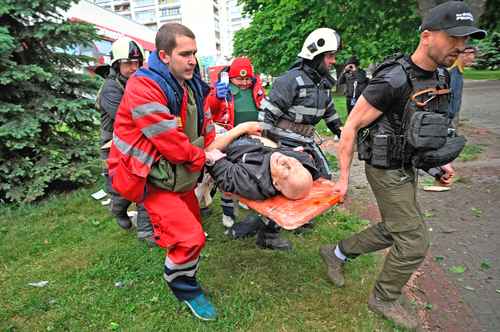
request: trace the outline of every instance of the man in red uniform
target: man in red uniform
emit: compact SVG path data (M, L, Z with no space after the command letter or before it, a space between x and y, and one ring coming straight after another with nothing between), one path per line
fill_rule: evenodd
M129 80L115 120L113 140L108 163L113 186L123 196L133 201L143 201L153 226L156 243L167 250L164 268L164 278L176 297L188 305L195 316L203 320L212 320L216 318L216 310L204 295L196 277L201 251L205 243L205 235L202 227L198 203L194 193L194 188L207 158L203 149L211 143L215 135L210 113L204 111L204 104L209 88L195 72L197 48L194 33L182 24L170 23L162 26L156 36L156 50L152 52L148 60L148 68L142 68Z

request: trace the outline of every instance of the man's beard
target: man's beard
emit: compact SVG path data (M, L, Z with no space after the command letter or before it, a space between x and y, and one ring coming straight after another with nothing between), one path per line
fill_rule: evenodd
M318 73L323 76L327 76L325 75L329 74L330 70L323 61L319 65L317 69Z
M428 57L435 63L440 66L450 67L454 63L458 56L458 55L454 57L450 57L450 53L443 55L434 54L434 53L431 48L428 53Z

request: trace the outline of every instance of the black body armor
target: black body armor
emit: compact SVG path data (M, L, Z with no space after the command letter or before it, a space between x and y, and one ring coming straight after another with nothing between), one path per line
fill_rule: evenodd
M374 73L374 77L383 69L396 64L402 66L412 89L404 110L401 114L390 113L384 114L370 127L361 129L358 135L358 155L360 160L364 160L374 167L390 169L405 167L412 167L426 169L447 164L458 156L465 144L464 136L448 137L448 110L450 91L448 87L449 79L445 68L438 68L436 75L428 79L417 78L415 70L406 57L400 55L387 60L378 67Z

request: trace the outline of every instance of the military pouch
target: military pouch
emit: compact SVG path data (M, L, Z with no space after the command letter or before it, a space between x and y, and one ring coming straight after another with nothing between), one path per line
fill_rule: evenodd
M390 167L390 161L391 151L390 146L391 140L391 136L386 134L377 134L373 136L373 142L372 146L370 164L376 167L386 168Z
M445 145L448 134L448 120L446 116L434 112L416 111L411 116L406 134L407 141L414 149L421 150L438 149Z
M186 192L193 189L196 185L201 174L201 172L191 172L182 164L173 164L164 158L162 157L153 165L148 176L148 182L159 188L169 191L176 192ZM204 146L204 137L200 137L191 143L201 148Z
M358 133L357 142L357 146L358 156L359 160L368 161L370 160L372 155L371 152L370 136L370 131L368 128L364 128Z
M438 149L418 152L413 156L412 161L416 168L427 169L431 168L445 165L457 158L465 146L466 140L464 136L457 136L455 137L448 137L444 145Z

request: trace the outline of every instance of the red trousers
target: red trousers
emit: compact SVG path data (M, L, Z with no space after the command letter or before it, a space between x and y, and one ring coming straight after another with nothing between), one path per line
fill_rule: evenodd
M205 235L202 228L200 211L197 199L193 190L185 193L178 193L162 190L152 186L148 186L148 192L144 201L144 205L151 219L156 243L161 247L167 249L167 256L174 264L181 264L192 261L198 258L205 243Z

